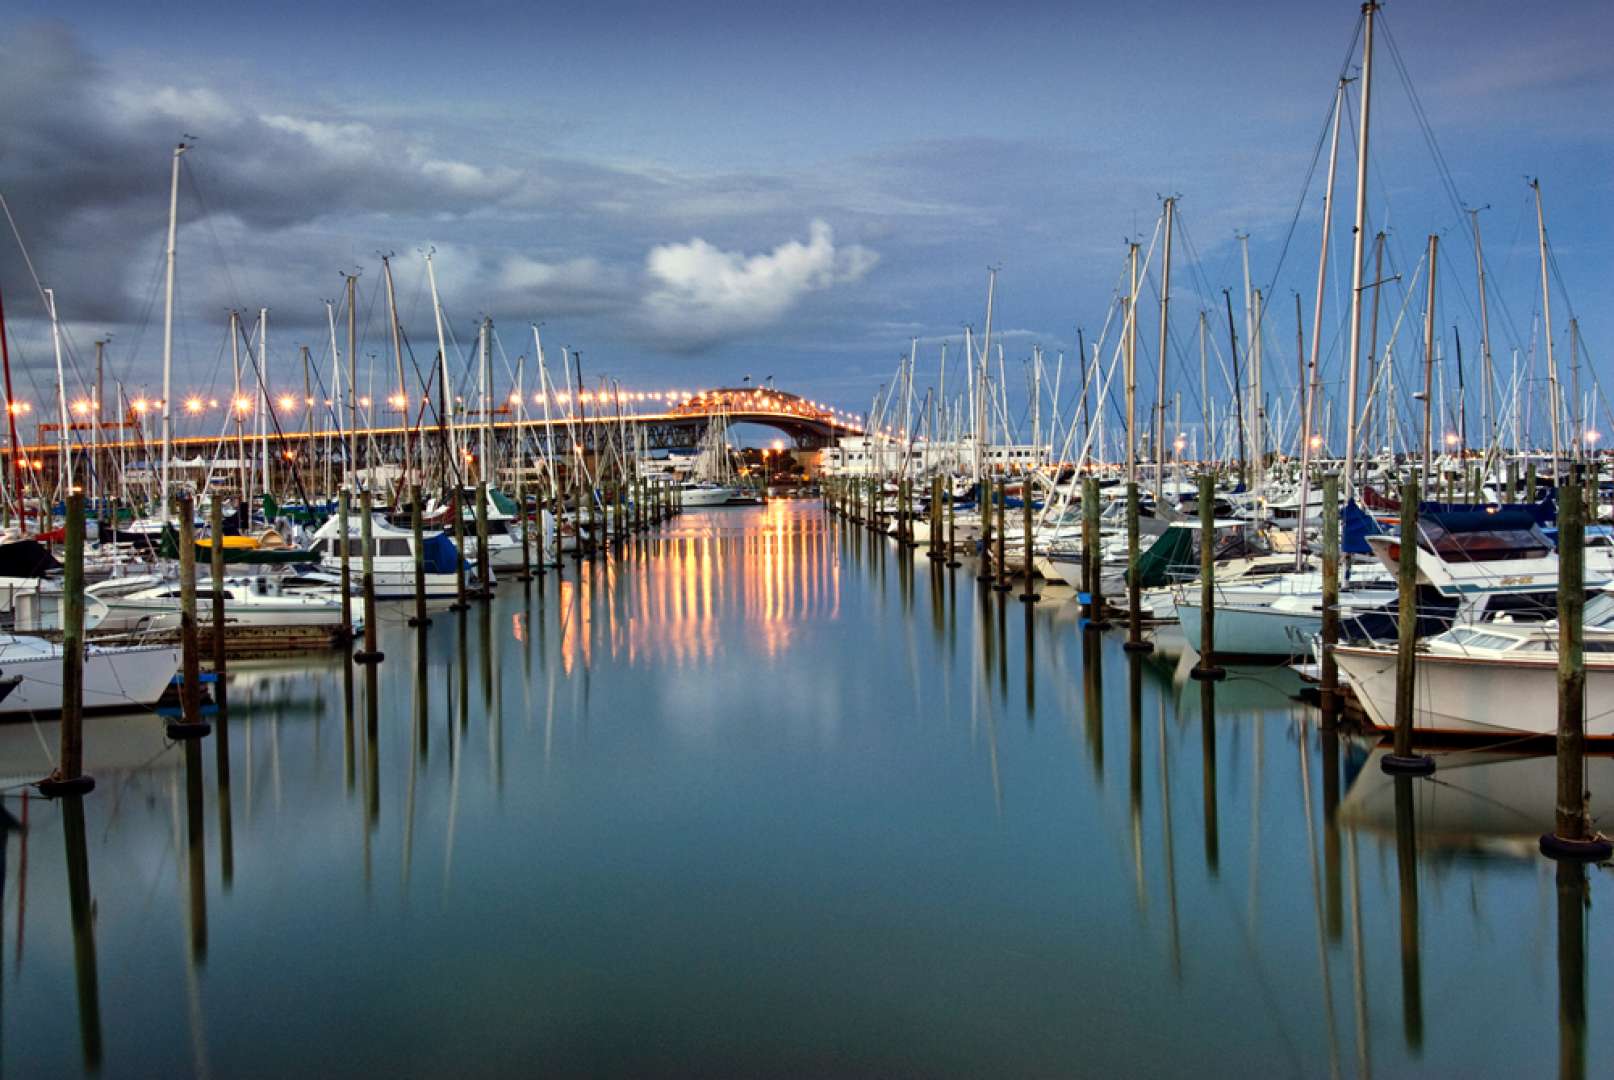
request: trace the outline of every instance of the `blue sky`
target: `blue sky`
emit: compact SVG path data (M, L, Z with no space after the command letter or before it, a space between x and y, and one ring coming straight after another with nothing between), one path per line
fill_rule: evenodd
M129 385L156 385L160 342L158 278L169 146L183 132L200 136L182 190L180 381L217 387L225 308L271 307L271 368L285 369L301 342L323 355L323 299L338 294L338 269L362 264L366 291L380 281L375 252L394 250L404 317L421 363L434 351L419 251L433 245L456 337L468 344L478 315L490 314L510 355L530 348L529 322L542 320L546 345L584 348L591 369L643 388L721 384L748 373L860 411L916 335L932 372L940 342L983 320L986 266L1000 266L997 324L1013 388L1034 342L1053 354L1104 324L1129 237L1147 243L1164 193L1178 194L1188 248L1179 242L1170 384L1198 395L1191 322L1242 284L1234 233L1249 233L1253 278L1273 288L1268 344L1274 394L1293 383L1293 292L1312 304L1322 187L1315 177L1282 264L1278 260L1359 14L1357 3L1141 4L564 4L150 5L125 9L23 0L0 38L0 184L81 358L99 333L113 333L112 364ZM1531 350L1539 293L1527 176L1541 176L1564 294L1555 294L1554 324L1564 353L1571 302L1589 355L1598 363L1614 322L1599 299L1608 294L1614 73L1601 54L1614 36L1614 8L1587 0L1528 11L1515 4L1386 4L1382 21L1427 115L1461 200L1481 207L1494 290L1493 351ZM1376 82L1370 211L1409 278L1430 231L1446 245L1436 312L1478 353L1471 241L1445 190L1382 32ZM38 302L8 238L0 258L18 365L42 381L51 362ZM1341 351L1352 162L1343 159L1324 353ZM375 321L363 351L387 348ZM1152 397L1152 361L1139 381Z

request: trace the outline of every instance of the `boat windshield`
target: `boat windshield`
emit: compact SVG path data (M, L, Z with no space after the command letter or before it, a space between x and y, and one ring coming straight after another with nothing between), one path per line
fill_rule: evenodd
M1600 592L1595 594L1586 601L1583 611L1584 623L1587 627L1614 629L1614 593Z
M1550 545L1538 530L1526 528L1506 528L1465 531L1452 531L1435 522L1421 523L1419 529L1421 545L1448 562L1468 562L1534 559L1546 557L1552 553Z

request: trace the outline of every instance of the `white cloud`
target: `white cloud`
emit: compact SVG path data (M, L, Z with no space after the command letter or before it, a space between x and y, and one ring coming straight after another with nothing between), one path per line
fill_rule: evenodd
M858 244L836 246L831 225L816 219L810 224L808 241L790 240L761 255L724 251L698 237L687 242L654 246L646 257L646 270L650 283L641 305L646 328L668 348L692 349L771 326L810 293L861 280L878 263L879 254Z

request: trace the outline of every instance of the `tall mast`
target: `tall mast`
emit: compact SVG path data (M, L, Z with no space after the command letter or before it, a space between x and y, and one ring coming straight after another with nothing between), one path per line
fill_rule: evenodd
M1432 485L1431 474L1433 441L1432 424L1433 390L1432 379L1434 360L1435 342L1436 265L1438 242L1438 235L1432 233L1428 238L1427 261L1427 294L1425 318L1425 369L1423 393L1423 432L1422 465L1425 482Z
M0 376L3 376L6 411L10 449L10 475L7 480L8 493L14 503L22 531L26 535L27 527L24 503L23 461L16 423L17 410L12 388L8 338L5 326L3 302L0 302Z
M46 301L50 320L56 372L56 385L59 415L58 434L58 485L64 498L73 488L73 468L69 446L70 422L65 390L65 375L62 356L62 342L53 287L42 289Z
M452 408L453 402L446 351L446 339L444 319L436 281L432 252L428 251L425 257L428 279L432 302L439 350L439 380L441 389L440 396L445 412L439 421L446 425L446 444L443 451L451 464L449 468L452 474L457 475L461 464L459 454L457 430Z
M1537 178L1530 183L1534 191L1538 222L1538 235L1543 311L1543 326L1546 348L1550 397L1550 415L1553 461L1552 471L1555 479L1561 454L1559 415L1561 406L1553 337L1548 277L1547 242L1540 184Z
M329 335L332 360L332 395L330 403L333 407L333 413L336 441L346 446L343 418L342 379L342 357L338 347L334 302L327 300L326 304ZM332 465L333 449L327 434L326 458L328 494L334 495L330 482Z
M1136 305L1139 285L1138 276L1138 256L1139 244L1129 241L1128 250L1129 276L1129 291L1125 324L1124 351L1124 386L1126 417L1126 483L1135 485L1137 478L1136 441Z
M173 326L177 225L177 201L180 157L188 148L182 141L173 150L171 170L170 208L166 250L166 268L163 355L163 399L161 405L162 434L161 497L161 520L168 522L170 514L170 474L172 449L171 384L173 346Z
M1253 333L1247 344L1250 363L1250 407L1251 439L1254 462L1251 484L1254 499L1254 514L1258 526L1262 517L1265 474L1264 446L1266 441L1264 403L1262 383L1263 370L1262 293L1258 288L1252 292L1251 322Z
M1317 396L1320 391L1319 365L1322 330L1322 317L1333 214L1333 203L1336 180L1340 128L1347 80L1341 78L1336 92L1327 178L1325 190L1317 279L1313 310L1313 332L1304 376L1301 441L1300 513L1299 535L1304 535L1305 518L1308 512L1310 480L1311 440ZM1303 557L1304 543L1296 543L1297 570Z
M1364 259L1369 129L1371 100L1374 15L1379 8L1375 0L1367 0L1362 4L1363 24L1363 57L1359 114L1353 242L1351 306L1348 352L1348 392L1345 440L1345 469L1344 484L1347 498L1353 489L1355 460Z
M273 403L267 378L267 308L260 308L259 331L259 353L258 376L260 399L260 407L257 423L260 435L262 480L262 494L269 495L271 491L270 419Z
M240 314L232 308L229 318L232 364L233 393L231 405L236 431L237 470L242 502L248 502L248 464L244 434L244 403L241 387L240 354Z
M1167 197L1164 202L1165 218L1159 329L1155 439L1156 485L1156 506L1161 509L1165 504L1164 488L1166 431L1165 420L1167 348L1168 336L1168 313L1171 279L1171 266L1175 197Z
M489 431L491 420L490 379L490 354L489 339L491 327L491 319L485 316L481 324L479 336L479 371L480 401L482 415L478 433L478 450L477 475L479 480L486 480L488 475Z
M383 256L382 260L387 294L390 327L395 357L396 384L403 431L403 452L401 481L408 483L411 465L410 459L411 449L409 414L409 396L402 355L401 336L397 310L394 283L390 265L390 256Z
M345 479L350 490L356 490L354 486L358 468L357 448L358 444L357 421L358 399L356 377L356 275L345 275L345 283L348 324L347 330L348 400L349 423L348 430L347 467L345 471Z
M982 443L985 434L987 409L986 400L986 390L989 368L993 312L994 308L996 268L989 268L989 282L983 343L980 353L981 361L979 376L980 380L980 387L976 395L976 407L979 413L976 433L977 479L979 478Z
M1469 210L1471 220L1478 283L1481 336L1482 385L1481 392L1482 424L1486 433L1486 453L1483 459L1488 463L1490 459L1491 448L1495 442L1495 434L1492 428L1493 421L1491 396L1493 383L1492 358L1488 321L1487 285L1478 215L1480 209Z

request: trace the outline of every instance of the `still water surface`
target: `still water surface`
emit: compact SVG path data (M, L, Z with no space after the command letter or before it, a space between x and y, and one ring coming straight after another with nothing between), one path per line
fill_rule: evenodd
M1084 632L1064 590L1031 607L823 517L816 504L776 502L762 508L690 513L616 563L567 569L461 616L440 612L422 641L389 611L375 687L332 656L235 673L230 718L202 743L167 745L155 717L90 720L86 759L100 786L81 805L24 799L20 782L48 772L53 726L1 729L7 809L0 964L0 1069L19 1075L531 1074L1054 1075L1506 1075L1614 1068L1608 1029L1583 1030L1586 1002L1608 1001L1612 929L1591 915L1611 900L1604 870L1560 872L1534 854L1534 837L1552 822L1552 760L1473 753L1444 755L1434 779L1390 783L1364 743L1325 735L1282 669L1240 669L1214 689L1188 681L1181 657L1128 658L1115 639Z

